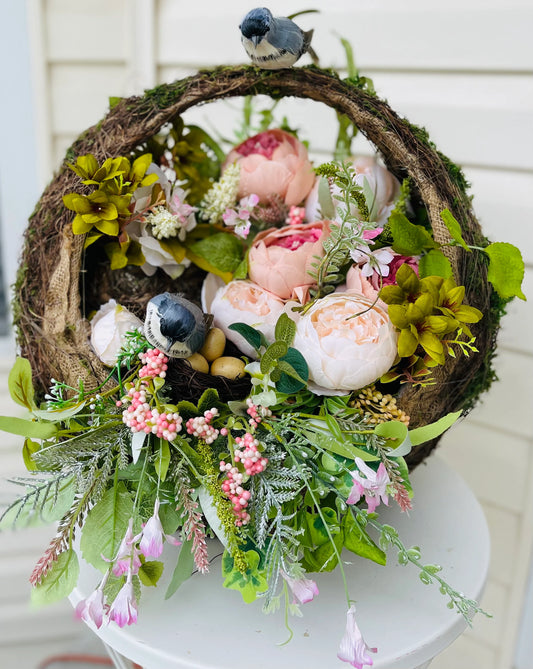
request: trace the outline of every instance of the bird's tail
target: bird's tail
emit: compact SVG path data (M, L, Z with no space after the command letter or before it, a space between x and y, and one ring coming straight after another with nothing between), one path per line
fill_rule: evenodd
M319 58L314 50L311 45L311 41L313 36L314 30L312 29L303 33L304 37L304 49L310 56L315 66L319 66Z

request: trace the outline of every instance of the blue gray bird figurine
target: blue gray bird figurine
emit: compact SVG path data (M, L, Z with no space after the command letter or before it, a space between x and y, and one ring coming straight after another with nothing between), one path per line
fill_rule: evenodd
M253 64L264 69L280 69L290 67L304 54L308 52L316 63L318 59L310 45L314 30L304 31L289 18L281 17L274 17L268 8L254 8L245 16L240 25L242 43Z
M144 330L144 334L150 343L170 357L181 358L187 358L200 349L205 341L205 330L204 315L201 309L188 300L177 294L164 293L154 297L148 302Z

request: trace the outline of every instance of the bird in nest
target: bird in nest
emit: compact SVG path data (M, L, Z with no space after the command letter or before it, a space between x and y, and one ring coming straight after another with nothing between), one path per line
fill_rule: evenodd
M306 13L316 12L318 10L307 10L294 14L289 17L274 17L268 8L254 8L245 16L240 25L242 43L253 64L264 69L277 69L288 68L295 64L303 54L308 53L316 66L319 60L311 46L313 30L303 31L291 18Z
M206 319L201 309L193 303L178 294L172 294L167 292L156 296L148 302L144 330L145 338L154 346L170 357L179 358L187 358L200 349L204 343L206 328Z

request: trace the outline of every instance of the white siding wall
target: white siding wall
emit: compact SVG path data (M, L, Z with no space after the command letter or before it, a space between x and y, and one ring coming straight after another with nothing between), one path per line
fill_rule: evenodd
M490 239L511 241L521 247L527 263L525 293L533 296L533 123L533 49L531 37L533 10L530 0L449 0L444 5L421 0L329 0L319 14L300 18L302 27L315 27L314 45L324 65L343 66L344 55L335 32L351 40L361 72L373 78L378 91L399 112L427 128L440 149L463 166L472 184L475 208ZM244 62L237 25L252 3L241 0L189 2L172 0L94 0L84 3L67 0L29 0L35 56L35 81L40 179L45 184L75 136L105 114L108 97L140 93L142 89L213 64ZM493 539L492 567L483 605L495 615L492 621L481 620L432 665L437 669L512 669L533 540L533 416L530 399L533 395L533 310L530 304L514 303L506 317L496 364L500 381L471 416L447 435L439 452L468 480L485 508ZM68 609L58 608L32 623L26 615L24 578L46 539L40 531L0 543L0 562L12 568L0 571L0 590L9 606L2 618L18 640L67 636L74 634ZM335 132L332 112L313 104L287 102L292 124L300 126L316 150L330 150ZM192 116L212 124L228 135L235 123L234 102L192 110ZM1 443L0 467L3 472L21 466L14 460L19 444ZM299 8L277 0L268 3L275 15ZM10 635L1 632L0 644L6 644ZM532 669L533 662L516 668Z

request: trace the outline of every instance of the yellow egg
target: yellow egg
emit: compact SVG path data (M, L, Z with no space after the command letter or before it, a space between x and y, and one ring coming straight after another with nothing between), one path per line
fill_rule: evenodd
M211 362L223 355L226 343L226 338L224 332L215 326L208 331L203 345L199 352L209 362Z
M186 359L194 370L205 373L209 373L209 365L207 361L204 356L199 353L195 353Z
M237 358L228 356L223 356L213 361L211 365L210 372L213 375L221 376L230 379L242 378L245 373L244 369L246 364L241 360Z

